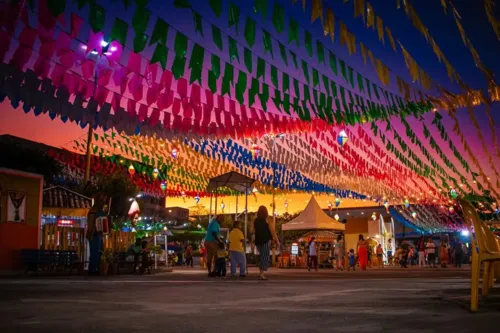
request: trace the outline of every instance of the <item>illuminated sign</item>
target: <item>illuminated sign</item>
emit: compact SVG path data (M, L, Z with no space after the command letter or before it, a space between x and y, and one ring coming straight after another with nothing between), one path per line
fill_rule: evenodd
M61 219L57 221L58 226L72 226L74 223L74 221L72 220Z
M297 256L299 251L298 245L297 243L293 243L291 247L291 254L295 256Z

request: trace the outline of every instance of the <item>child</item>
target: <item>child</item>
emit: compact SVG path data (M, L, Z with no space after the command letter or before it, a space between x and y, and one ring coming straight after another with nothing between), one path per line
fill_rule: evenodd
M219 246L219 250L217 251L215 265L215 272L217 277L224 278L226 277L226 258L228 257L228 253L225 249L225 245L222 241Z
M186 267L190 267L193 268L193 249L191 245L189 245L186 250L186 257L185 261Z
M352 268L353 271L355 271L356 259L353 248L352 250L350 248L348 256L349 262L348 272Z

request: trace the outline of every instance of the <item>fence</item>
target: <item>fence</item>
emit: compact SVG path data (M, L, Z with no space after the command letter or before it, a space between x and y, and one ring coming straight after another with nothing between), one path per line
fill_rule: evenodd
M83 261L87 261L88 251L88 243L85 238L85 231L83 228L67 227L63 227L52 224L47 224L42 227L42 232L41 249L46 250L75 251ZM113 231L103 237L103 245L104 249L110 249L116 252L127 252L128 248L135 240L135 234L131 232Z

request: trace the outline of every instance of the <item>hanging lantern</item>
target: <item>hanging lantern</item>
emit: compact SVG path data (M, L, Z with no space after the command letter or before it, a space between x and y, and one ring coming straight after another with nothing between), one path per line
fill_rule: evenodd
M177 148L173 148L171 154L171 156L175 159L177 159L179 154L178 150Z
M339 221L339 217L340 218L338 214L335 214L334 217L335 220L338 221Z
M157 178L159 174L159 170L156 168L154 169L152 174L154 179L155 179Z
M453 199L457 198L457 194L458 195L455 189L452 188L450 191L450 195Z
M194 197L194 199L197 205L198 203L199 205L200 199L200 198L198 194Z
M374 222L377 218L376 214L374 212L371 217Z
M251 149L252 158L257 158L259 155L261 150L259 146L256 144L252 144Z
M220 206L222 211L223 213L224 211L225 205L223 201L222 201Z
M337 197L335 200L335 206L338 207L339 206L341 202L340 198Z
M330 203L329 201L328 206L329 211L331 211L333 207L333 205L331 201Z
M417 213L416 212L412 212L411 214L414 219L416 219Z
M455 207L451 206L449 208L449 213L452 214L454 213L454 208Z
M346 132L343 130L341 130L337 138L337 141L342 148L348 140L348 138Z
M164 191L166 190L167 186L165 182L163 180L160 185L161 190Z
M410 205L410 204L407 198L405 198L404 203L404 204L407 209Z
M131 176L133 176L135 173L135 169L133 165L132 164L128 167L128 171Z

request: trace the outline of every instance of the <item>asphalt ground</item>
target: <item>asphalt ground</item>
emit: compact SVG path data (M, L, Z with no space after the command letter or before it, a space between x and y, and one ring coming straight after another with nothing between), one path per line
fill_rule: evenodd
M500 322L500 288L493 289L488 298L480 301L480 311L474 315L469 312L470 276L468 269L410 269L389 268L350 272L291 270L272 269L268 276L270 281L259 281L255 269L246 278L237 280L208 278L203 270L180 268L173 272L142 276L126 275L111 277L49 277L7 278L0 279L0 332L191 332L236 332L243 333L268 332L499 332Z

